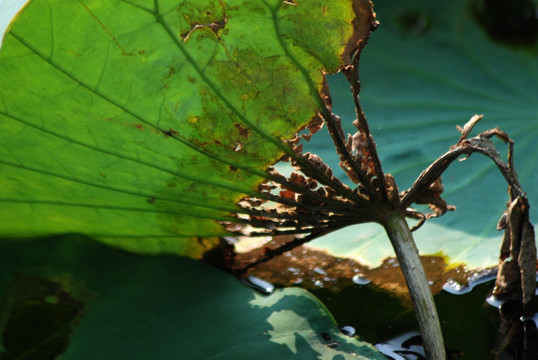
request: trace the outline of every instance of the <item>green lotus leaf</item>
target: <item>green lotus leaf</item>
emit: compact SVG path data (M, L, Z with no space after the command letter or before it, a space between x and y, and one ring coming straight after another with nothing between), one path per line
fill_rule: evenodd
M143 256L128 254L79 236L74 235L23 242L17 240L0 242L0 299L0 358L27 358L76 360L91 359L249 359L261 356L278 359L307 358L338 359L385 359L371 345L341 334L326 308L313 296L304 290L296 288L281 289L268 296L262 295L244 285L232 276L199 261L173 256Z
M360 38L369 34L369 23L359 32L352 0L331 1L312 0L298 5L292 2L236 0L225 1L207 0L126 1L92 0L77 2L54 0L33 0L19 15L6 34L0 54L0 219L0 237L27 237L76 232L125 249L145 253L167 252L197 257L216 243L217 237L227 234L218 222L231 220L228 214L239 211L235 204L242 196L254 194L255 187L266 178L263 170L291 150L282 143L313 119L322 105L320 96L326 72L335 72L342 67Z

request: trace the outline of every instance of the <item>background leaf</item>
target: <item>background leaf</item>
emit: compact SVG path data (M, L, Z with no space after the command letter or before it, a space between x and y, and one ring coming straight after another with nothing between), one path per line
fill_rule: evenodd
M0 294L2 301L0 312L1 351L7 357L22 354L10 352L18 345L5 339L15 339L20 343L32 345L32 339L45 339L40 343L23 349L27 355L33 352L41 359L56 359L57 353L48 353L44 350L62 352L66 349L53 347L62 340L68 348L58 359L188 359L235 359L254 358L261 355L281 359L300 357L327 359L385 359L372 346L341 334L324 306L307 291L295 288L280 290L269 296L263 296L242 284L235 278L198 261L170 256L138 256L112 249L80 236L65 236L27 242L13 241L0 241L0 260L2 264L0 279ZM54 330L54 324L42 321L52 314L70 312L78 312L77 316L60 324L71 330L61 337ZM16 287L19 293L34 294L30 300L13 302Z
M463 126L475 112L485 117L477 127L479 132L496 126L507 132L515 141L515 166L531 205L531 220L535 218L533 204L538 201L538 168L535 157L538 152L536 137L538 130L538 82L537 42L525 47L510 47L493 41L472 17L469 1L456 1L441 3L380 1L375 3L375 10L382 25L372 35L361 57L361 101L375 139L385 172L394 174L401 191L408 188L420 172L458 140L457 125ZM496 223L505 210L508 198L506 183L491 161L480 155L474 155L464 162L453 164L443 177L446 201L458 209L428 222L414 234L420 253L444 255L450 263L463 263L470 269L497 265L502 234L496 230ZM383 259L394 254L381 226L367 224L348 228L314 241L309 246L328 250L335 255L352 257L372 267L380 265ZM348 132L354 132L351 122L355 116L349 93L349 87L341 75L329 79L335 112L343 117L342 123ZM311 150L337 168L338 161L328 136L313 136ZM343 170L335 169L335 174L344 179ZM499 149L505 149L504 145L498 144Z
M319 96L323 83L323 71L334 72L345 64L342 59L359 37L369 35L369 22L363 35L355 33L353 22L355 16L351 1L343 0L329 3L317 0L298 6L280 1L142 1L136 2L95 0L80 2L67 2L56 0L34 0L26 7L6 36L0 56L0 161L2 168L0 195L1 235L18 237L71 232L84 233L109 244L144 253L169 252L197 257L226 233L217 222L231 219L226 215L238 210L234 205L242 196L252 194L254 189L266 176L263 170L289 150L280 140L289 138L315 116L321 104Z

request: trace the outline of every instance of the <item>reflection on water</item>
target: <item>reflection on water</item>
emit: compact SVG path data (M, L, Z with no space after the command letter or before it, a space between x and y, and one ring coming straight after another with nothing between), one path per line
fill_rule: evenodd
M244 283L250 287L266 295L273 293L275 286L271 283L260 278L249 275L242 279Z
M522 309L509 302L496 303L491 306L487 300L494 285L494 273L483 274L474 278L469 285L452 291L442 291L434 297L438 310L447 349L447 358L455 360L475 360L480 359L503 360L538 360L538 335L535 324L538 320L538 302L536 298L527 307L533 310L530 315L522 318ZM424 354L421 348L417 323L410 305L406 300L383 291L371 283L367 285L355 285L343 288L336 292L326 289L311 290L327 307L338 323L353 327L358 337L373 344L388 357L400 360L423 359Z
M356 274L352 279L353 283L354 283L358 285L366 285L372 282L370 280L361 274Z
M443 290L455 295L462 295L471 292L475 286L488 282L492 280L495 280L497 272L494 268L493 270L487 270L472 275L468 280L468 284L462 284L452 279L445 283L442 287Z
M376 348L385 355L394 360L425 360L425 355L424 350L421 344L421 338L419 332L413 331L398 336L381 343L375 345Z
M340 331L345 335L352 337L353 336L356 334L356 331L354 327L350 326L346 325L348 326L344 326L340 327Z

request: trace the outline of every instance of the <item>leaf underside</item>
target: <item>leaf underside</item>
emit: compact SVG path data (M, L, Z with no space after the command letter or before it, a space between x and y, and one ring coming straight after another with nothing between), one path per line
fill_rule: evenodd
M169 252L197 257L227 232L218 222L238 220L228 215L240 211L235 205L242 197L255 194L255 187L268 178L265 168L293 150L281 141L288 139L314 119L325 104L322 96L325 73L333 73L346 65L352 51L368 36L372 16L368 1L362 1L362 18L358 19L351 1L326 2L315 0L299 4L279 1L100 1L68 2L49 0L33 0L21 13L6 36L0 55L0 164L2 171L0 194L0 235L4 237L29 237L71 232L82 233L112 245L143 253Z

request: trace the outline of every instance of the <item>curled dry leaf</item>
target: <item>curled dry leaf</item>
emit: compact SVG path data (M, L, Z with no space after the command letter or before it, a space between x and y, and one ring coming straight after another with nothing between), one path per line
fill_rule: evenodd
M367 192L365 185L370 185L380 192L376 178L375 156L370 153L371 147L367 136L359 130L354 136L349 135L344 148L347 153L337 147L341 160L340 164L347 174L358 186L352 190L335 178L331 169L319 156L310 153L298 154L304 162L289 159L296 170L287 177L270 168L268 172L272 180L260 185L258 191L271 201L248 201L251 217L244 222L250 221L250 225L243 234L293 236L281 246L273 240L271 246L262 246L259 251L240 256L246 264L246 269L302 244L318 236L345 226L370 221L379 221L372 205L369 202L370 197L364 196ZM513 158L512 146L513 142L505 133L498 129L489 130L469 139L469 135L482 116L477 114L460 130L463 135L454 146L420 175L412 188L399 194L395 179L389 174L384 176L384 185L387 201L392 208L400 208L408 217L419 219L419 223L413 229L419 228L425 220L442 215L456 208L447 204L442 195L444 188L440 174L454 161L462 156L478 152L490 157L497 165L511 186L511 193L516 196L522 193L512 164ZM525 227L525 235L521 235L526 250L520 253L510 255L510 243L506 239L503 261L506 274L504 283L499 279L499 291L513 287L526 289L521 291L526 302L533 291L532 285L535 266L535 256L532 228ZM505 164L490 138L497 137L509 145L509 157ZM343 139L343 133L338 116L332 116L328 129L334 139ZM432 211L426 214L419 213L410 207L413 203L428 205ZM352 166L351 161L358 167L364 177L368 179L368 184L363 185ZM360 200L345 193L346 190L358 195ZM516 236L513 232L507 232L507 239ZM294 145L298 145L301 138L295 137ZM252 230L252 226L264 227L265 229ZM316 173L322 174L322 178L316 177ZM256 255L264 254L256 260ZM518 260L510 262L511 257Z
M504 229L504 233L501 250L498 274L495 287L494 294L500 297L521 299L525 305L534 297L536 289L536 265L537 257L534 232L534 229L529 219L529 207L528 200L523 197L519 196L509 204L507 211L502 217L498 227Z
M467 139L475 125L483 118L483 115L481 115L475 114L464 126L463 128L459 126L457 126L458 131L460 131L462 135L461 136L457 144L460 144L463 140Z
M415 203L428 205L432 211L431 213L425 214L426 219L437 217L444 215L448 211L453 211L457 208L454 206L447 205L446 201L441 197L444 190L444 188L441 177L438 177L428 188L426 191L422 192L420 196L416 199Z

